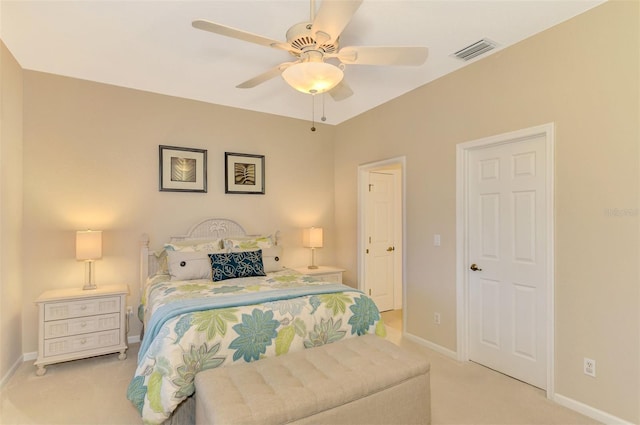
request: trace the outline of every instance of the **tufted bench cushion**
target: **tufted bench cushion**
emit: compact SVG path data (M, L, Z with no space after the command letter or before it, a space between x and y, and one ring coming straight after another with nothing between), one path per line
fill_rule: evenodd
M375 335L366 335L346 339L326 345L253 362L206 370L196 375L196 424L241 424L430 424L430 392L429 363L424 357L405 350Z

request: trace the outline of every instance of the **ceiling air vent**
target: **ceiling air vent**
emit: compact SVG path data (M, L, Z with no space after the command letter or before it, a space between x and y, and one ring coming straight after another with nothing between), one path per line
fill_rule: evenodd
M474 58L492 50L497 47L497 43L494 42L488 39L484 38L479 41L472 44L454 53L453 56L464 61L468 61Z

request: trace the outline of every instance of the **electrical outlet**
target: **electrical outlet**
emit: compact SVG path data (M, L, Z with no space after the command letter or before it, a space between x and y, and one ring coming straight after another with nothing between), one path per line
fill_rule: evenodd
M434 313L434 323L438 325L442 324L441 323L441 317L440 313L436 313L438 312Z
M584 366L583 368L584 374L589 376L596 377L596 361L588 358L584 358Z

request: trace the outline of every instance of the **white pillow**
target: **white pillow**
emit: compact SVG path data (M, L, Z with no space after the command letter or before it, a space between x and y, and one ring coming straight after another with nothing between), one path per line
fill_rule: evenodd
M282 247L278 246L274 246L269 248L262 248L263 265L265 272L274 272L283 269L282 263L280 262L280 258L282 254Z
M168 263L168 270L172 280L177 280L212 279L211 261L207 252L203 251L195 252L167 251Z
M166 243L161 251L154 253L157 259L158 265L158 274L169 274L168 259L167 253L171 251L190 252L211 252L209 253L220 252L222 249L222 239L218 238L216 239L188 239L171 243Z

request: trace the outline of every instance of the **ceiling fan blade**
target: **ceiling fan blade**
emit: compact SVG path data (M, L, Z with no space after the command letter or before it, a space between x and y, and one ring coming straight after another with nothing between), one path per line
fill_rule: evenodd
M296 51L298 50L283 42L258 35L245 31L226 26L205 20L200 19L192 21L192 26L195 28L225 36L269 47L290 51Z
M288 67L298 62L287 62L279 65L267 71L236 86L236 88L252 88L278 76Z
M323 0L313 22L311 31L315 38L323 40L322 43L334 43L340 35L355 13L360 6L363 0Z
M389 47L385 46L379 47L353 47L349 46L341 49L336 56L342 62L346 64L375 65L392 65L415 66L422 65L426 60L428 56L428 49L425 47Z
M341 82L328 92L335 101L341 101L353 95L354 93L350 86L346 83L344 79Z

